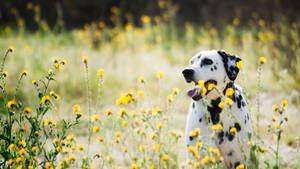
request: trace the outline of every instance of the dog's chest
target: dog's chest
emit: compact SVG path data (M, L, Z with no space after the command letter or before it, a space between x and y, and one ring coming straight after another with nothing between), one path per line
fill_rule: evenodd
M190 106L187 119L186 130L187 142L193 142L195 139L189 136L189 133L193 132L196 128L199 128L201 137L205 139L209 134L208 127L209 122L210 124L210 120L209 116L206 115L206 112L204 108L204 104L201 102L197 102L193 101Z

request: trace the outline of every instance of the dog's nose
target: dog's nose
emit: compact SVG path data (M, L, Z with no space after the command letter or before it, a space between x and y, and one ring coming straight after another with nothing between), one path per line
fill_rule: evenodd
M193 73L194 75L194 70L192 69L184 69L182 72L183 76L187 79L192 79Z

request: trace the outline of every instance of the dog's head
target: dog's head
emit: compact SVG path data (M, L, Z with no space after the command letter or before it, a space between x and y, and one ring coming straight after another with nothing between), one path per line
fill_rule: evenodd
M193 82L196 84L201 80L205 82L204 84L206 88L209 83L213 83L220 88L224 88L229 81L234 81L239 73L239 69L236 64L237 62L242 60L238 57L229 54L224 51L210 50L212 51L204 51L200 52L191 58L189 66L185 68L182 72L185 79L187 83ZM198 100L202 97L199 91L195 89L188 91L188 95L195 100Z

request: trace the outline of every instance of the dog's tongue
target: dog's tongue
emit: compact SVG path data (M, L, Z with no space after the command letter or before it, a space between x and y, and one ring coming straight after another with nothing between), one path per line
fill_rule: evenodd
M187 93L188 96L192 98L193 97L197 94L198 90L199 89L194 88L196 89L189 90Z

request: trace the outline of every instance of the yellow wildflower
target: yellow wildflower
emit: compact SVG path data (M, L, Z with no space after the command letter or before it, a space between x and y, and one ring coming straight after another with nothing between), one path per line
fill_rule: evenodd
M205 83L203 80L199 80L198 83L198 85L203 86L204 86L204 82Z
M99 121L99 116L97 115L93 115L92 120L92 122L97 121Z
M37 80L32 80L32 84L37 86L38 84L37 85Z
M102 142L103 142L103 139L101 137L97 137L97 141Z
M98 78L99 77L103 77L103 69L99 69L97 73Z
M46 169L51 169L52 168L52 164L49 162L48 161L45 165Z
M11 151L15 148L15 144L10 144L9 147L10 152Z
M54 63L58 63L58 61L57 57L53 57L52 60Z
M7 103L7 108L11 109L12 108L16 107L17 105L16 101L12 100Z
M138 169L139 168L138 164L135 163L131 165L130 169Z
M279 123L275 123L274 125L278 130L280 128L280 124Z
M94 126L93 128L93 132L96 133L99 131L99 127L98 126Z
M116 137L115 142L118 143L120 142L120 137Z
M61 64L57 63L55 66L56 69L59 70L61 69Z
M245 165L243 164L241 164L237 166L236 169L244 169L245 167Z
M149 136L151 140L152 140L157 137L157 134L153 132L154 133L149 134L151 135Z
M127 123L126 121L122 121L121 126L124 127L128 124Z
M272 117L272 121L277 121L278 117L274 115Z
M18 151L18 154L21 156L25 154L26 153L25 149L22 148L22 149Z
M174 100L174 98L172 94L171 94L167 96L167 98L169 102L173 102Z
M9 52L14 52L15 50L16 49L12 46L11 45L8 49Z
M141 83L145 83L145 80L141 75L138 79L139 82Z
M172 94L175 95L179 93L181 91L177 88L173 88L172 90Z
M279 106L275 104L275 105L272 106L272 110L275 111L277 111L279 108Z
M209 162L210 158L207 156L205 156L201 161L202 164L207 164Z
M169 158L168 155L163 155L161 158L161 159L163 162L167 162Z
M235 133L236 132L236 128L234 127L233 126L230 130L231 133Z
M46 119L45 121L46 125L50 125L55 123L50 119Z
M165 126L159 122L160 123L157 123L156 127L159 129L163 128Z
M287 122L289 120L289 116L285 116L284 118Z
M141 20L143 23L147 23L151 22L151 18L149 16L145 15L144 14L141 18Z
M56 144L60 141L58 140L60 139L56 138L54 140L53 138L53 143Z
M106 115L108 116L113 114L113 112L109 109L108 108L105 112Z
M87 57L85 55L82 59L82 62L85 64L87 64Z
M22 157L18 157L16 160L17 163L22 162L24 162L24 159Z
M28 113L32 112L31 108L27 107L25 107L23 111L23 112L28 114Z
M226 103L229 103L227 104L232 105L233 104L233 100L230 98L226 98Z
M233 95L234 94L234 90L231 88L227 88L225 94L225 96L229 97Z
M84 149L83 145L79 144L77 148L78 148L78 150L82 151Z
M139 97L143 97L144 96L144 92L142 91L138 91L137 93Z
M31 148L32 151L36 151L37 149L38 148L34 146Z
M207 89L205 88L204 89L203 87L202 92L204 95L207 93Z
M43 96L41 102L43 104L44 104L50 101L50 96Z
M208 88L206 89L211 90L213 90L211 89L216 88L216 85L214 83L209 83Z
M223 107L225 103L226 102L222 101L218 104L218 107L223 108Z
M15 162L14 161L13 159L9 159L7 163L9 164L7 165L11 165Z
M265 57L260 57L258 60L258 61L260 64L264 64L266 61Z
M176 131L175 130L171 130L171 132L170 132L172 136L176 136Z
M61 60L60 64L63 65L67 64L67 60Z
M28 75L28 73L25 69L24 71L23 69L22 76L24 76Z
M263 153L264 152L266 151L264 146L260 146L262 147L259 147L259 151Z
M157 74L157 76L159 79L163 77L163 74L160 70Z
M3 71L2 74L2 76L7 77L8 76L8 72L7 71Z
M236 66L240 69L243 67L241 59L240 61L236 62Z
M80 110L80 106L77 104L76 103L73 107L74 112L79 112Z
M283 106L287 106L288 105L288 101L287 100L283 100L282 103Z
M19 140L18 145L24 147L22 148L26 147L26 143L23 139L22 141L20 141Z

